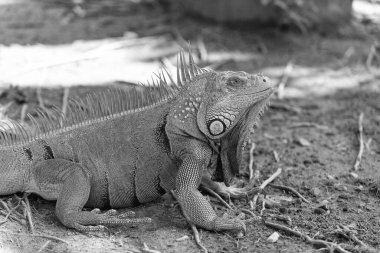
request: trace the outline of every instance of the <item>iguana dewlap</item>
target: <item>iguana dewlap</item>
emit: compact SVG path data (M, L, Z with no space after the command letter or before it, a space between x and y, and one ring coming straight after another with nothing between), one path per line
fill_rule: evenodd
M12 133L1 132L3 142L0 146L0 196L20 192L35 193L48 200L56 200L56 215L65 226L81 230L97 230L108 224L115 224L149 222L150 218L134 218L129 214L117 215L114 210L101 214L98 209L91 212L82 210L84 206L101 209L129 207L154 200L171 189L175 189L178 201L185 213L194 224L209 230L236 230L245 229L244 223L239 220L218 217L208 201L201 194L198 189L203 174L206 170L214 176L228 185L231 179L237 172L244 139L262 112L273 90L266 77L239 72L217 72L196 67L189 53L189 63L185 63L184 54L180 53L176 85L170 85L166 79L173 81L169 74L160 73L154 87L141 92L136 90L126 91L115 90L89 96L84 99L72 101L67 115L63 116L55 110L39 112L39 122L29 116L37 132L31 133L18 123L12 123Z

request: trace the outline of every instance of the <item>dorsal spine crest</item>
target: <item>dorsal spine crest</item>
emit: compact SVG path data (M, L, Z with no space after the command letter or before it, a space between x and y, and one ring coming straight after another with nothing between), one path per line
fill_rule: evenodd
M88 95L83 99L78 98L74 99L70 99L67 111L65 115L57 108L36 110L37 117L28 114L27 116L31 123L31 127L25 126L19 122L11 120L0 123L0 132L1 136L0 145L0 149L12 148L26 145L30 142L87 125L122 116L136 112L150 109L167 102L179 94L188 85L196 78L202 74L211 70L199 68L195 64L190 51L188 53L189 63L186 63L185 54L182 50L177 58L177 83L165 67L149 82L143 91L139 91L137 86L130 90L112 89L102 92ZM167 77L170 82L167 81Z

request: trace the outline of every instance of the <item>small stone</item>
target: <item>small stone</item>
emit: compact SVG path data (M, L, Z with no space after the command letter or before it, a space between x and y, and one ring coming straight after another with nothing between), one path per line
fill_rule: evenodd
M272 243L277 242L280 236L281 235L277 232L272 233L268 238L267 241L272 242Z
M312 189L312 194L316 197L320 196L322 193L322 192L319 188L315 187L313 188Z
M311 143L306 139L302 137L298 137L297 139L297 143L300 145L305 147L306 146L311 146Z
M183 236L177 239L174 240L178 242L184 241L189 239L189 236L185 235L186 236Z
M356 179L359 177L357 173L353 172L352 173L351 171L350 176Z
M237 232L239 233L235 236L239 239L244 237L244 233L240 231L241 232Z

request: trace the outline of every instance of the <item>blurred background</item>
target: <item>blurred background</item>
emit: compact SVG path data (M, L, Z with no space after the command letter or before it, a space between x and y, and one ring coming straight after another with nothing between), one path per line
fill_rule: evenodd
M190 47L197 64L202 67L209 67L218 71L233 70L254 73L261 72L268 76L277 87L272 103L253 136L257 148L253 151L255 168L260 169L262 181L280 166L284 171L277 183L294 187L314 203L325 203L318 213L296 201L280 210L293 219L293 226L315 238L344 244L346 250L354 252L367 252L345 237L335 235L333 229L340 224L348 225L358 233L358 237L371 247L380 249L380 225L379 202L380 182L373 184L375 178L379 178L380 157L380 0L215 0L211 1L187 0L0 0L0 119L5 121L10 118L27 122L26 113L34 114L35 107L61 106L68 97L79 96L112 87L124 89L144 85L163 65L175 74L177 53L182 48ZM193 240L176 241L183 236L192 234L177 208L154 204L135 209L139 216L152 216L156 222L155 227L144 229L116 228L100 236L89 236L68 230L61 225L54 216L54 204L36 197L31 199L33 214L38 232L55 235L70 242L66 244L52 241L49 245L42 239L0 234L0 250L3 244L18 252L100 252L141 252L143 243L162 252L199 252ZM275 244L266 243L267 237L274 231L261 224L248 224L248 235L239 240L230 236L202 231L204 244L212 252L314 252L315 248L294 237L284 236ZM358 119L361 112L364 116L364 152L359 171L351 171L359 148L358 133ZM3 223L2 228L13 232L25 230L25 224L14 222ZM285 193L271 188L269 195L278 196ZM239 201L238 207L248 204Z

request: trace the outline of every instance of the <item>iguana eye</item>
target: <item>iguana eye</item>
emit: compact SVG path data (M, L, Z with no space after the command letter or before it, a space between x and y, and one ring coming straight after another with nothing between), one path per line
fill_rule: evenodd
M216 119L212 121L211 122L208 126L210 133L214 136L222 134L226 129L225 123L218 119Z
M242 87L240 86L244 84L244 80L236 76L233 76L228 79L226 83L229 88L237 88Z

